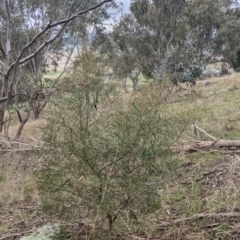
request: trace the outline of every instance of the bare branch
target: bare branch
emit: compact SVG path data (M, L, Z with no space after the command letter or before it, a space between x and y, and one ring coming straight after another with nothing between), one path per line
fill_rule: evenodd
M50 23L39 33L33 38L31 42L30 42L24 47L23 48L16 61L11 64L8 71L11 71L12 68L19 64L23 64L24 63L35 56L46 46L56 39L64 29L67 25L70 22L76 18L88 12L96 9L100 7L104 4L110 2L114 1L112 0L105 0L89 8L79 12L70 17L67 18L59 21L52 24ZM62 27L55 36L44 43L33 53L23 59L21 59L21 58L25 51L35 43L38 38L44 34L50 29L60 25L63 25Z
M67 23L84 14L88 12L96 9L100 7L104 4L110 2L114 1L112 0L105 0L101 2L100 3L93 6L89 8L79 12L70 17L57 22L49 25L50 28L66 23Z
M41 50L51 43L62 33L64 29L67 25L69 23L65 23L62 27L57 33L55 36L46 41L33 53L22 59L18 61L18 64L22 64L26 62L37 55Z

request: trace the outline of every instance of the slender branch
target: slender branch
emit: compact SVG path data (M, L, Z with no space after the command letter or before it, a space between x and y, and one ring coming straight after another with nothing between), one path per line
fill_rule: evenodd
M33 38L31 42L30 42L24 47L23 48L18 57L16 61L12 63L8 70L8 72L12 70L13 67L15 67L15 65L22 64L24 63L35 56L46 46L56 39L59 35L64 29L67 25L67 24L76 18L88 12L96 9L100 7L104 4L110 2L114 1L112 0L105 0L89 8L79 12L70 17L67 18L59 21L52 24L49 22L47 26L39 33ZM46 33L48 30L57 26L61 25L63 24L62 28L61 28L55 36L44 43L33 53L26 57L22 59L21 58L27 49L31 47L36 41L39 37Z
M24 58L18 61L18 64L22 64L26 62L37 55L41 50L51 43L57 38L58 38L63 31L67 25L69 23L65 23L61 28L56 34L56 35L43 43L36 51Z
M114 1L112 0L105 0L101 2L100 3L93 6L89 8L79 12L70 17L59 21L55 23L49 25L50 28L55 27L62 24L67 23L84 14L88 12L96 9L100 7L104 4L110 2Z

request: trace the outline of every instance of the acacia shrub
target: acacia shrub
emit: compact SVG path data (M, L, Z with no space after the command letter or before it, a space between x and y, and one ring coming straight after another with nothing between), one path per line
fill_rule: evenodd
M95 227L106 226L111 230L113 226L120 232L124 233L130 229L134 232L139 228L143 229L149 218L155 211L161 207L161 196L158 190L158 181L174 173L178 167L170 147L175 143L188 124L189 116L186 112L182 114L171 111L166 102L166 92L162 86L145 87L142 92L130 101L125 101L119 96L113 96L106 83L102 89L98 111L89 107L83 91L76 91L64 97L60 97L52 103L53 114L48 118L47 125L43 131L44 148L38 152L40 156L40 166L37 173L37 181L42 201L43 210L47 213L62 219L73 220L86 218L91 219Z

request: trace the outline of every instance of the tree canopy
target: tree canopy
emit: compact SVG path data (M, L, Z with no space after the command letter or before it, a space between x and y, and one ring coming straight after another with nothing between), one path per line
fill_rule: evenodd
M127 76L131 78L134 71L138 69L147 77L153 78L157 82L163 78L164 74L171 74L172 82L190 82L195 83L196 79L200 77L203 66L217 57L221 56L228 62L235 56L236 48L238 48L239 37L237 31L240 27L238 17L239 7L236 1L230 0L205 1L195 0L192 1L180 0L131 0L130 14L125 14L116 24L111 32L106 33L105 37L105 41L101 41L102 45L107 44L109 48L101 48L113 59L115 59L113 66L116 75L122 78ZM199 74L192 74L192 69L196 67L197 66Z

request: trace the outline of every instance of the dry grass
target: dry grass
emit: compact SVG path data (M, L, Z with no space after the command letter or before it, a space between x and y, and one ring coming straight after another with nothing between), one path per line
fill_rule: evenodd
M33 171L35 162L31 152L25 152L23 153L7 153L0 155L0 224L0 236L13 235L30 230L42 223L42 219L38 217L39 213L39 201L38 194L35 182L33 176ZM8 239L19 239L19 237L15 238L12 237Z
M0 227L0 238L3 236L12 235L9 239L19 239L22 234L19 233L31 231L36 227L40 226L44 223L43 219L38 217L40 213L39 206L39 201L38 193L33 174L37 160L32 151L14 152L15 148L25 149L30 147L21 143L21 142L28 143L32 145L37 145L37 139L41 139L41 132L40 127L42 127L46 124L46 120L42 117L40 119L35 121L30 119L25 126L19 143L16 141L7 144L7 143L2 142L0 147L4 150L9 150L13 152L0 153ZM18 128L17 117L13 114L13 121L14 125L10 127L9 135L14 137Z

